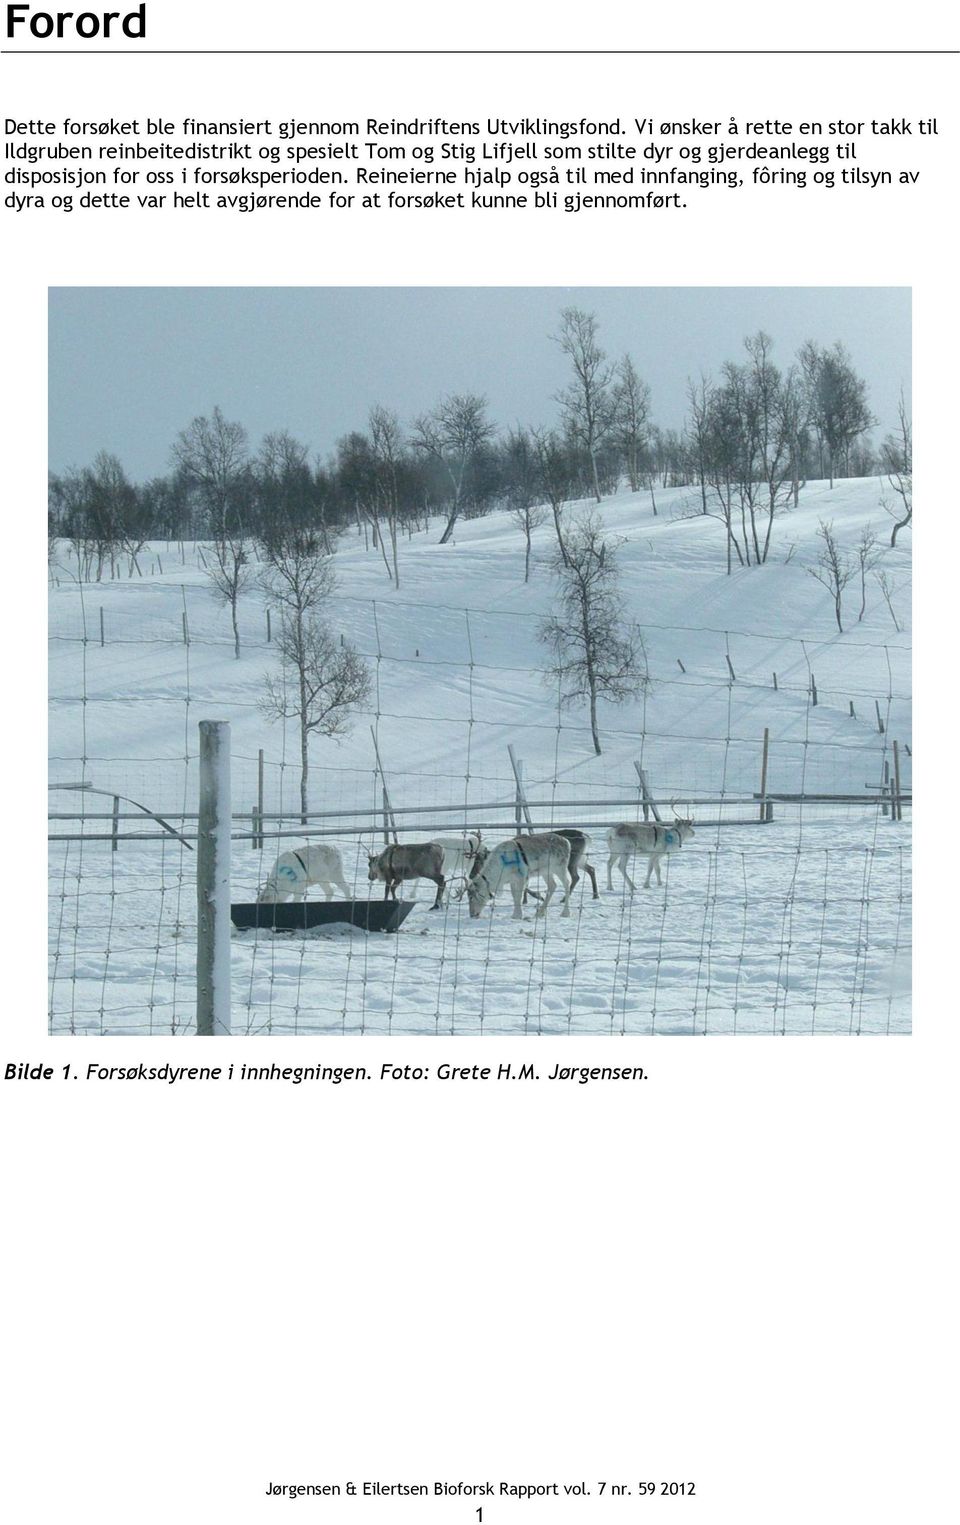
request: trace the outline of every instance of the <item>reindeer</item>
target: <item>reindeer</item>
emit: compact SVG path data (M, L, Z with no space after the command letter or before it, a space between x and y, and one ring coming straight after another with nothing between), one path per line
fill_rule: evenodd
M443 850L443 869L445 878L448 883L453 878L465 878L472 875L479 860L486 855L486 848L481 844L481 832L477 831L457 837L434 837L430 844L440 846Z
M599 894L595 869L586 861L586 853L591 841L590 837L580 829L571 828L569 829L558 829L556 834L566 838L570 843L569 871L571 879L571 893L579 881L581 868L589 878L592 885L593 899L599 899Z
M340 851L331 845L315 844L285 851L280 854L265 884L258 895L258 903L265 904L281 903L297 895L305 901L309 887L314 884L320 884L327 899L332 898L336 886L347 900L351 898L344 876Z
M443 871L445 849L437 843L429 842L420 844L390 845L378 854L368 854L368 878L371 883L381 881L386 884L384 899L395 898L399 883L426 877L437 885L436 899L431 909L440 909L445 880Z
M556 828L555 834L566 838L570 844L570 854L568 866L571 882L571 894L579 881L581 869L591 879L593 899L600 899L595 869L584 860L592 838L578 828ZM478 844L468 879L474 879L490 854L490 849L484 844ZM539 893L526 887L524 891L524 903L529 895L539 899Z
M612 872L614 865L618 866L632 893L637 888L626 869L627 859L635 854L646 854L648 861L644 888L650 888L651 873L655 871L658 886L662 884L660 860L664 854L678 851L686 841L694 835L693 819L679 817L676 813L675 802L670 802L675 816L673 824L653 823L623 823L613 826L608 833L607 842L610 855L608 861L608 890L612 890Z
M557 831L507 839L493 848L467 885L470 913L473 918L479 917L483 908L505 882L510 886L514 902L513 919L522 919L522 904L524 891L530 878L542 876L546 883L546 894L536 913L538 917L545 913L558 881L564 886L562 917L570 916L569 898L572 885L569 867L572 843Z

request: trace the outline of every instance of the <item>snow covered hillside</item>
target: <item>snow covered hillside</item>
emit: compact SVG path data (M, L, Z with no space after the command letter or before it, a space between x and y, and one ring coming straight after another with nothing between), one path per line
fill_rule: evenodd
M375 726L392 805L409 840L479 824L491 842L513 831L516 788L507 747L520 759L534 826L582 826L591 833L602 899L575 899L572 917L512 922L506 894L476 923L461 900L431 916L427 887L396 938L343 930L301 939L249 933L234 935L234 1031L888 1032L909 1030L908 830L871 805L897 740L904 792L910 780L909 534L891 551L879 481L808 484L799 508L776 521L769 562L725 575L723 526L699 514L690 488L658 493L656 517L647 494L606 499L598 511L619 548L626 605L643 630L652 685L641 700L599 708L603 755L595 757L586 712L559 708L537 636L539 618L554 607L549 523L536 532L533 577L524 586L522 534L505 513L460 523L452 544L439 546L437 526L400 544L400 591L391 588L380 556L353 533L337 551L338 590L328 620L368 657L374 696L343 743L311 742L310 810L343 814L311 825L341 847L349 881L366 897L366 850L382 843L382 823L360 814L382 805L371 731ZM68 547L62 545L50 597L51 779L127 796L168 817L196 810L197 721L227 718L233 730L233 811L250 815L263 748L266 810L292 816L280 829L294 831L299 787L299 738L260 712L265 673L279 670L262 592L250 590L240 603L241 658L234 657L228 610L213 599L197 547L158 544L140 556L144 577L78 585ZM110 846L110 798L53 790L51 812L86 811L85 842L52 842L52 1031L190 1031L195 904L189 852L176 839ZM606 891L604 823L638 818L638 763L658 801L690 802L698 834L669 865L666 891ZM858 576L844 590L844 634L837 630L831 596L812 576L820 520L832 521L841 548L853 557L865 526L875 527L897 624L872 574L861 621ZM234 842L233 898L252 900L278 849L252 850L249 837ZM855 795L858 802L775 803L772 823L756 825L764 729L769 731L768 789L772 794ZM77 834L81 822L61 820L50 831Z

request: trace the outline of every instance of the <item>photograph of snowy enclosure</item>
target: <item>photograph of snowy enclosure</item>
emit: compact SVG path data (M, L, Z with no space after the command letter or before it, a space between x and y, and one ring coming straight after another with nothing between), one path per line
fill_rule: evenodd
M438 322L461 313L459 348L432 357L449 382L402 408L404 323L422 316L423 292L350 292L346 315L377 313L377 360L358 336L355 423L308 431L291 404L299 383L265 403L271 368L254 385L184 319L225 293L51 292L50 725L50 1032L186 1036L197 1031L200 722L229 723L229 1027L233 1034L867 1035L909 1033L911 775L909 293L881 292L900 325L880 381L857 370L878 294L626 292L440 293ZM113 333L101 409L69 426L68 362L96 334ZM524 312L542 341L525 373L507 349L512 391L495 394L498 298L512 332ZM263 324L242 341L268 355L292 293L242 291L225 294ZM662 379L642 348L646 326L667 311L689 319L687 338ZM563 831L555 889L532 875L541 836ZM382 909L391 873L403 913L395 930L368 930L365 907ZM299 293L323 323L346 322L340 292ZM699 295L730 314L706 339ZM145 378L159 370L166 385L159 419ZM773 344L779 327L824 337ZM635 329L613 330L614 313L632 315Z

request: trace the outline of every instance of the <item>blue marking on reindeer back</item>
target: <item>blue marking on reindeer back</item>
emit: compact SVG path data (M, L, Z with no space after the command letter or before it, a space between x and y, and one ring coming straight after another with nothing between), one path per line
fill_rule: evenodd
M505 868L515 868L520 869L521 865L521 859L519 849L515 849L512 855L503 852L499 854L501 866Z
M298 878L297 872L290 864L283 864L278 866L277 871L278 876L294 881Z
M666 830L664 839L667 846L672 846L678 840L677 833L672 830Z

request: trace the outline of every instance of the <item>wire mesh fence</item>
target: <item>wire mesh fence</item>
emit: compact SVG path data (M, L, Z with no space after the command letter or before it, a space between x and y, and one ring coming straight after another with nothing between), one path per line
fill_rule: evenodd
M595 759L584 717L547 691L520 613L358 597L331 600L331 612L372 665L373 697L339 756L311 762L307 820L301 819L299 743L292 729L267 729L257 699L264 669L277 659L263 608L238 660L222 614L203 589L141 581L60 588L52 620L54 711L50 835L50 1031L79 1034L194 1032L196 1013L198 722L215 714L233 726L233 900L252 903L281 851L305 842L336 845L353 899L384 893L367 879L368 856L390 838L411 841L478 830L491 844L523 828L578 827L589 833L600 898L581 880L565 917L557 904L515 922L507 893L476 919L458 882L432 912L433 885L404 887L417 906L397 934L369 933L347 923L286 934L263 928L234 932L231 951L233 1033L884 1033L909 1031L910 865L910 752L905 742L910 656L905 642L811 640L760 630L645 624L651 684L631 709L603 714L604 759ZM664 861L664 886L631 892L620 874L607 881L605 831L649 813L651 793L665 816L672 801L696 819L695 839Z

